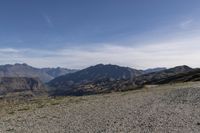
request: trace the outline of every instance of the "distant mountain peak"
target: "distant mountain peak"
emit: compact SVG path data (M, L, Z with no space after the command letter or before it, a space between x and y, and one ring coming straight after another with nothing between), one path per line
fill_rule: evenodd
M15 63L14 66L30 66L28 64L24 63Z
M144 70L144 74L146 74L154 72L158 72L168 69L165 67L158 67L156 68L151 68Z
M67 74L73 72L77 71L75 70L68 69L62 68L36 68L29 65L25 63L16 63L14 64L0 65L0 77L34 77L34 78L36 77L40 79L41 81L46 82L47 82L55 78L56 77Z
M73 73L58 77L49 82L49 85L54 88L57 88L66 90L71 89L75 86L82 84L93 82L109 80L113 81L122 80L128 80L133 78L137 76L142 74L142 71L126 67L116 66L118 65L106 64L107 65L101 64L97 64L97 65L86 68L77 72Z
M186 65L180 65L182 66L177 66L173 68L168 69L168 71L181 72L185 72L193 70L194 69Z
M192 69L192 68L186 65L179 65L181 66L177 66L173 68L177 68L188 69Z

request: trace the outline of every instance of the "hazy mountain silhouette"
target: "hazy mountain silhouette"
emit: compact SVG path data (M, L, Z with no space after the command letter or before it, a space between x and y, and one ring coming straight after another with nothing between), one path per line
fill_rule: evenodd
M30 66L26 64L17 64L19 63L13 65L7 64L9 65L0 65L0 77L36 77L40 79L41 81L46 82L50 81L51 80L58 76L60 76L69 73L73 72L76 70L72 70L63 68L43 68L41 69Z
M157 68L152 68L144 70L144 74L153 73L154 72L158 72L168 69L164 67L159 67Z
M47 95L47 89L45 85L38 79L36 78L18 77L1 77L0 80L0 95L3 96L14 98L15 97L19 97L30 98L34 96Z

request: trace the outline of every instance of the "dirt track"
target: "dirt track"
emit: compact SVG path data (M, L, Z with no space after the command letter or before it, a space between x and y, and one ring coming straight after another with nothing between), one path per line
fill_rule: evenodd
M20 105L21 109L16 104L11 108L13 111L6 109L2 108L0 122L0 132L4 133L6 132L29 133L66 133L70 132L74 133L105 132L109 133L116 132L121 132L125 133L131 132L135 133L142 132L140 133L155 132L175 132L186 133L193 132L197 133L200 132L200 83L188 83L186 84L182 84L161 86L150 88L145 88L139 91L133 91L100 95L77 97L67 97L49 101L42 101L41 99L42 105L39 100L35 104Z

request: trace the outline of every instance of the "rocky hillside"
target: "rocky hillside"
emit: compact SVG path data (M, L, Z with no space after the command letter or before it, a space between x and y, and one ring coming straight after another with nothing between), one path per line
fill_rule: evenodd
M6 96L12 94L10 95L16 94L18 96L29 96L42 95L47 94L47 90L45 86L40 80L35 78L19 77L3 77L1 78L0 79L0 95L2 96Z
M162 84L175 83L186 82L193 81L191 82L200 81L200 69L194 69L194 70L187 72L174 75L166 77L166 78L159 79L147 82L147 84Z
M92 66L74 73L69 74L56 78L48 83L52 87L60 89L66 89L64 90L70 89L74 86L75 86L88 83L93 82L104 80L114 81L116 80L120 80L133 79L137 76L142 74L143 72L139 70L133 69L126 67L122 67L115 65L108 65L98 64L100 65Z
M138 85L147 84L151 83L152 84L155 82L153 81L157 82L159 80L165 79L169 77L174 76L178 74L185 73L192 71L193 69L187 66L183 65L184 66L179 66L172 68L157 72L150 73L141 75L136 78L134 82Z
M34 77L34 78L36 77L40 79L41 81L46 82L47 82L55 78L55 77L63 75L69 73L76 71L74 70L67 69L61 68L46 68L38 69L40 68L35 68L26 64L16 64L12 65L1 65L0 68L0 77Z
M178 82L178 80L181 82L189 81L193 81L199 79L199 77L195 78L194 74L198 75L197 70L193 72L195 70L187 66L178 66L173 68L167 69L165 69L161 71L144 74L143 75L144 71L138 71L133 69L120 67L111 65L97 65L75 73L59 77L51 81L49 84L51 87L56 88L54 95L83 95L92 94L105 93L115 91L123 91L142 88L145 85L166 83L173 82ZM134 76L130 77L132 72ZM100 73L95 73L98 72Z

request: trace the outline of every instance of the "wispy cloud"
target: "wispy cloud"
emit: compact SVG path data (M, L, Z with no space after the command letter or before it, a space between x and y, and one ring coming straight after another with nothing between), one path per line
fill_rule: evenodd
M180 28L185 29L190 28L192 24L194 21L194 19L190 18L191 19L184 20L184 21L180 23Z
M0 48L0 52L3 53L18 53L19 51L19 50L12 48L2 48L1 50Z
M44 19L48 25L50 27L54 27L54 25L50 17L50 16L45 13L42 13L42 15Z

